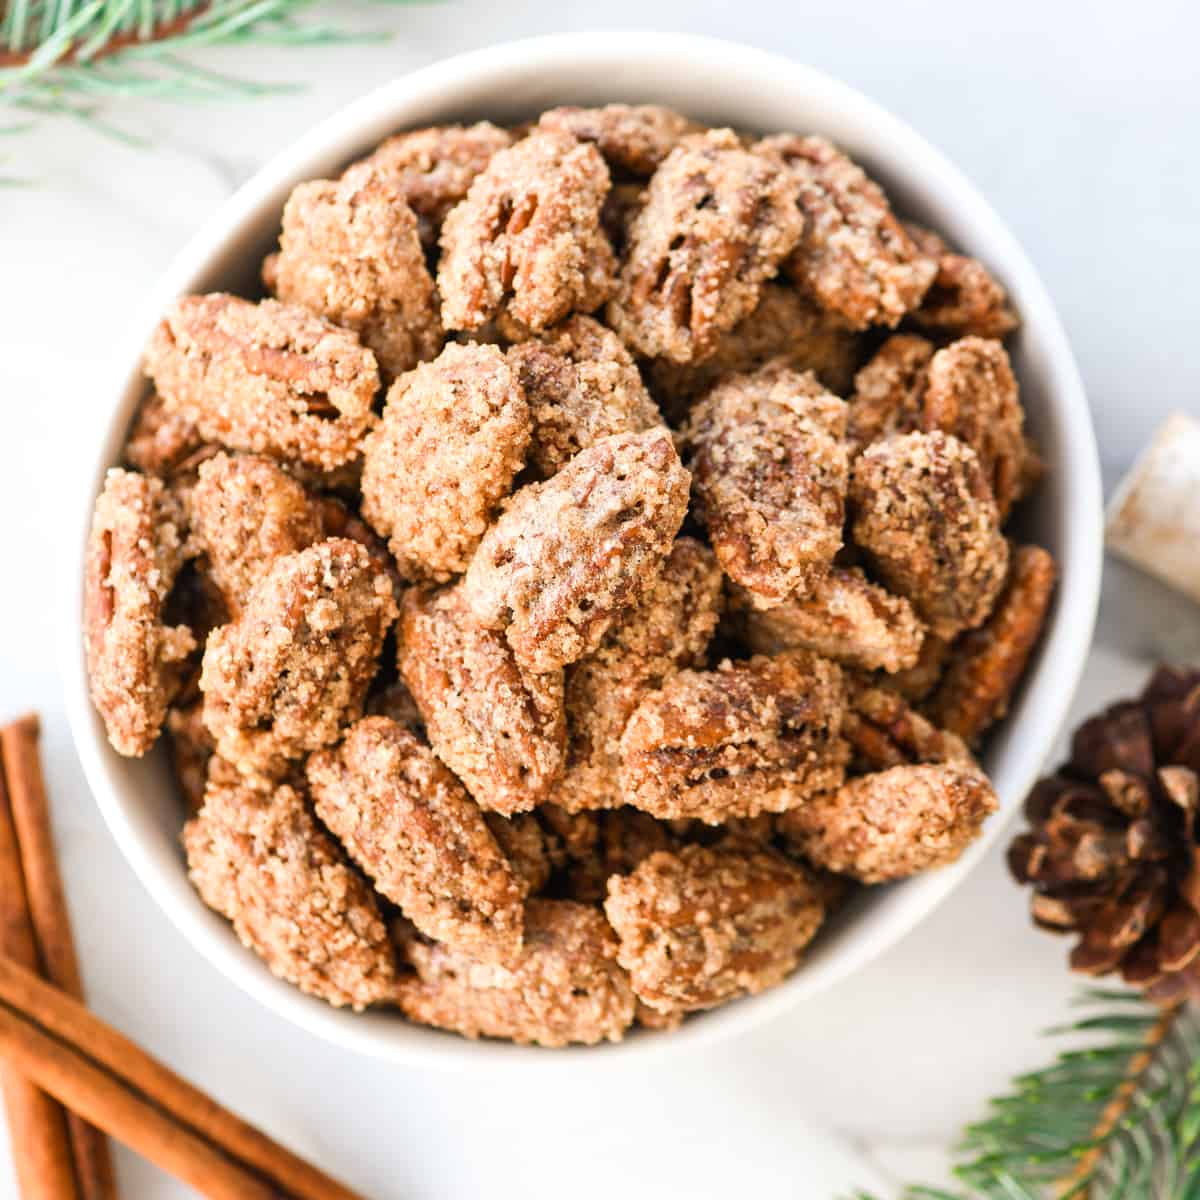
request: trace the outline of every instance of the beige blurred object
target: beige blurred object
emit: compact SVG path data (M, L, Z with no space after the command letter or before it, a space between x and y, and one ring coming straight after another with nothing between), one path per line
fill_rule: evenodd
M1107 513L1107 545L1112 552L1159 578L1200 604L1200 421L1181 412L1174 414L1163 424L1115 491Z

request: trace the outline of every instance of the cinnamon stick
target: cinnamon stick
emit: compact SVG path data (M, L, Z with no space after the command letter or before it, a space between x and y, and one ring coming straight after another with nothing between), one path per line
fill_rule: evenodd
M89 1012L82 1004L9 960L0 960L0 1054L63 1104L213 1200L363 1200L219 1105Z
M39 964L45 978L77 999L84 999L82 980L61 876L59 871L38 747L40 728L36 715L29 714L0 728L0 759L6 779L36 952L31 968ZM115 1200L117 1192L109 1148L103 1136L75 1113L67 1113L67 1124L80 1200Z
M0 1065L0 1089L3 1095L16 1174L22 1200L78 1200L79 1196L74 1170L65 1113L60 1104L6 1063ZM27 907L22 867L3 774L0 770L0 953L30 969L37 968L37 954Z

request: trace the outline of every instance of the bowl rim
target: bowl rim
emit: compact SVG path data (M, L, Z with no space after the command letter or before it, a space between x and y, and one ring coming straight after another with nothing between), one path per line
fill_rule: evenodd
M473 1068L539 1061L544 1064L619 1063L629 1054L680 1053L753 1028L850 976L910 932L961 883L997 839L1055 743L1086 662L1099 602L1103 512L1098 452L1083 384L1061 321L1031 262L990 204L948 159L904 122L850 86L784 56L723 39L672 33L609 32L556 34L510 42L446 58L380 86L324 119L272 158L223 203L179 252L115 344L109 365L101 377L101 392L108 400L70 507L64 549L60 661L71 733L90 789L117 844L136 875L182 936L223 975L277 1015L337 1045L386 1061L422 1066ZM1056 477L1063 490L1061 510L1071 514L1063 538L1072 561L1060 580L1054 616L1020 704L1029 713L1021 745L1004 748L1014 760L1008 796L981 836L956 863L890 889L891 908L864 937L848 938L829 958L795 973L780 986L700 1015L669 1037L637 1035L615 1044L569 1048L552 1053L490 1040L473 1042L382 1014L354 1014L334 1009L274 977L192 890L180 857L171 862L134 827L132 807L138 798L117 780L115 759L90 703L82 645L83 554L96 495L132 412L130 392L148 336L169 302L184 292L267 203L313 172L312 164L362 142L365 130L438 94L441 107L461 82L500 81L505 75L560 64L566 57L583 73L630 64L740 76L768 89L775 80L819 97L840 118L857 121L928 176L948 211L970 211L972 222L986 226L993 255L1003 257L1004 279L1019 301L1025 328L1037 327L1051 384L1046 390L1067 466ZM396 115L392 129L407 123Z

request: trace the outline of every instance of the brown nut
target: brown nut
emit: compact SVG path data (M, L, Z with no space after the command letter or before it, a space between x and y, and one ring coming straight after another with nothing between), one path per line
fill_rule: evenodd
M847 405L822 387L810 373L799 374L780 362L772 362L751 375L727 377L694 408L684 438L690 447L697 517L707 526L716 556L727 576L753 594L760 606L769 607L794 594L807 594L827 572L842 543L848 462L844 441Z
M523 891L529 896L537 895L543 890L550 879L553 867L546 834L535 812L517 813L507 817L495 812L485 811L482 816Z
M593 108L567 106L550 109L540 116L538 127L568 134L582 142L594 143L610 167L616 172L643 179L649 178L682 138L698 131L699 126L677 112L660 105L610 104Z
M644 859L631 874L610 877L605 911L620 940L618 960L629 972L634 992L642 1003L661 1013L681 1013L710 1008L743 993L755 994L782 981L794 968L822 922L825 908L808 873L768 848L733 841L713 848L690 844L674 853L658 852Z
M169 708L165 724L171 755L172 774L183 797L186 812L189 817L195 816L203 805L209 770L209 764L215 752L215 744L203 722L203 709L202 698L193 698L185 705L175 705Z
M152 391L140 404L126 438L123 453L125 464L143 473L167 480L178 474L184 474L198 466L201 461L217 452L219 448L205 440L194 423L179 413L169 411L162 397Z
M319 752L309 757L306 772L317 815L384 896L396 904L422 933L475 957L508 962L520 952L523 892L476 805L459 782L411 732L384 717L367 717L355 723L337 749Z
M912 432L920 428L930 361L936 352L933 343L922 337L898 333L888 338L869 361L856 374L848 411L847 434L853 455L860 453L873 443L895 435Z
M543 674L592 652L623 611L638 602L657 577L686 511L689 476L680 464L668 431L661 427L640 433L611 435L583 451L549 481L522 487L480 544L466 575L465 594L478 620L489 628L504 629L519 663L529 670Z
M939 727L910 707L900 695L892 691L868 686L852 688L850 702L843 721L842 732L853 751L852 769L863 772L876 771L905 764L973 761L962 739L955 734Z

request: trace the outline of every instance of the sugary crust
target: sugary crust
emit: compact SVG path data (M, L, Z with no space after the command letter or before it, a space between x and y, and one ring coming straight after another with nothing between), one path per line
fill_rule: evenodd
M837 314L853 328L881 325L892 327L919 304L938 271L934 260L922 254L891 210L883 191L865 172L823 137L781 134L758 143L761 152L776 156L790 168L798 193L798 207L804 218L803 235L784 267L797 284L810 293L821 306Z
M302 306L340 326L354 331L373 352L384 375L392 378L439 353L443 339L437 300L418 234L417 218L406 202L404 189L395 176L373 163L362 163L346 172L340 181L314 180L298 185L284 208L279 257L273 271L273 289L280 300Z
M374 896L362 877L342 860L334 842L314 821L301 795L291 786L276 786L239 778L227 771L211 777L201 813L185 825L183 836L190 878L205 902L232 922L240 941L262 958L273 973L333 1005L361 1009L389 998L394 984L394 955Z
M287 769L289 761L337 741L342 728L361 716L364 699L375 670L385 634L397 614L390 579L375 566L363 546L346 539L330 539L277 560L248 597L238 620L211 633L205 650L201 680L205 701L204 718L222 756L243 769L277 773Z
M422 365L392 384L380 424L366 442L362 483L364 518L387 539L401 574L409 580L443 583L467 568L475 549L524 463L530 441L530 412L516 374L495 346L449 344L434 362Z
M757 306L733 328L717 337L712 353L699 362L681 364L658 358L649 365L648 376L652 392L674 420L683 416L690 402L709 391L721 378L729 374L749 374L775 359L797 371L812 371L824 386L838 396L848 396L859 357L859 336L840 325L798 291L775 282L764 283Z
M927 711L934 721L970 742L977 741L988 728L1007 713L1009 700L1022 676L1045 622L1056 583L1057 569L1053 557L1041 547L1026 545L1017 547L1012 554L1009 578L994 610L984 625L965 636L954 648L954 654L935 694L928 700Z
M164 607L183 561L182 516L176 501L159 480L121 469L111 469L96 503L85 561L84 634L91 699L104 720L110 744L123 756L142 756L154 744L180 680L182 662L196 646L187 627L164 624Z
M964 742L955 734L939 727L915 710L897 693L868 685L851 688L851 699L844 718L842 732L853 751L852 771L867 773L906 764L957 762L970 764L973 760Z
M610 877L605 911L620 940L618 962L628 970L635 993L642 1003L661 1013L682 1013L710 1008L745 993L755 994L782 981L794 968L823 920L824 908L816 888L802 869L767 848L733 842L711 848L691 844L674 853L658 852L645 859L630 875Z
M539 337L510 348L507 357L529 404L534 432L529 460L541 478L551 477L577 454L604 437L623 432L640 432L662 424L662 416L646 389L635 362L616 335L588 316L574 316Z
M550 880L553 865L545 833L535 813L529 812L504 816L496 812L485 811L483 815L487 826L508 863L519 885L527 895L538 895Z
M649 178L682 138L698 131L700 127L679 113L660 105L611 104L593 108L566 106L545 111L538 120L539 127L568 134L582 142L594 143L613 171L640 178Z
M990 783L980 769L968 763L955 762L929 765L903 765L850 780L837 791L815 799L780 818L780 830L813 864L866 883L883 883L954 862L979 835L985 818L999 806Z
M386 717L396 722L420 738L424 738L424 723L419 709L406 684L400 679L395 679L371 692L368 696L365 706L366 715Z
M684 436L692 455L694 509L699 520L707 526L716 556L726 574L768 608L794 594L806 594L826 573L842 542L845 497L849 471L845 444L846 404L824 389L811 373L800 374L780 362L772 362L750 376L729 376L695 407Z
M805 802L813 794L839 786L843 777L846 752L839 734L845 701L842 673L836 665L804 650L773 657L758 656L740 663L724 662L714 671L682 670L645 698L628 721L620 742L620 782L624 801L662 819L692 817L717 825L731 817L782 811Z
M469 1038L492 1037L549 1047L619 1041L633 1020L635 1001L626 975L616 961L617 939L597 909L568 901L534 899L527 903L524 948L519 960L508 967L474 960L448 947L409 940L403 949L417 972L398 981L395 1000L409 1020L453 1031Z
M447 216L441 232L442 256L437 276L444 324L448 329L475 330L504 310L534 331L541 331L575 311L589 313L601 305L612 292L616 258L600 224L601 209L610 184L608 169L596 148L551 130L536 130L510 148L498 151L472 183L465 199Z
M699 666L719 620L722 597L722 577L713 553L690 537L676 540L659 576L639 604L625 612L591 655L567 668L565 698L569 732L567 770L554 795L557 802L569 810L611 807L621 802L617 778L620 739L629 718L645 696L660 686L674 669Z
M360 440L371 420L371 404L380 383L375 357L350 333L297 306L266 300L257 305L225 293L184 297L173 304L155 332L146 351L146 367L169 411L193 423L204 438L230 448L257 452L326 469L342 466L358 455Z
M365 161L395 183L409 206L418 217L421 242L427 250L435 249L442 224L448 212L465 197L473 180L487 165L495 153L511 145L512 134L484 120L469 126L453 125L429 127L399 134L385 140Z
M203 722L203 701L197 697L185 705L173 705L168 711L165 724L170 749L172 770L176 782L183 796L186 811L189 816L196 816L203 804L209 769L209 764L215 752L215 744Z
M640 354L686 364L714 352L719 335L733 328L757 306L762 286L800 238L804 222L795 204L795 187L789 172L774 160L746 149L731 130L713 130L685 138L662 163L649 183L644 202L631 222L615 299L608 308L609 323L623 340Z
M638 602L657 576L686 512L690 476L681 466L667 429L659 427L645 432L613 435L584 450L550 480L523 487L484 537L466 575L465 594L478 620L490 628L504 629L519 663L540 674L575 661L594 649L623 611Z
M317 815L382 894L397 905L420 932L467 954L487 960L512 961L519 953L522 939L523 891L477 807L460 783L423 743L401 725L383 717L366 717L354 724L336 749L314 753L305 768Z
M520 667L502 633L479 626L457 587L433 595L413 588L405 595L398 632L398 666L420 710L431 745L483 808L507 814L530 809L547 798L563 768L566 738L561 669L538 675Z
M167 479L186 472L219 449L206 441L193 422L176 412L169 411L161 396L153 391L141 402L126 438L123 454L125 464L145 474Z
M875 682L882 688L893 691L913 704L921 703L938 685L948 664L953 643L928 632L922 643L916 663L910 668L890 674L875 676Z
M951 251L943 239L932 231L906 221L904 227L921 252L937 263L937 274L918 307L910 313L911 320L921 328L943 337L959 338L971 335L1002 339L1018 327L1019 322L1009 303L1005 290L978 260Z
M860 568L833 567L805 598L793 596L777 607L766 610L756 607L753 597L736 587L733 591L733 605L737 614L737 629L748 647L755 653L774 654L793 649L807 649L847 666L893 673L916 665L925 635L909 601L868 580Z
M973 449L949 434L915 433L873 444L854 462L849 495L853 513L853 538L868 553L888 589L907 597L933 632L946 639L984 622L1004 581L1008 563L1008 546L1000 532L997 507Z
M208 573L219 588L231 614L236 617L250 592L276 559L321 541L324 531L321 511L300 483L271 460L261 456L220 454L201 464L196 484L187 491L186 508L189 527L189 549L204 556Z
M908 334L898 334L888 338L869 361L856 374L848 412L847 435L855 455L873 443L898 434L913 432L921 427L922 408L928 379L929 365L935 353L935 346L925 338Z

